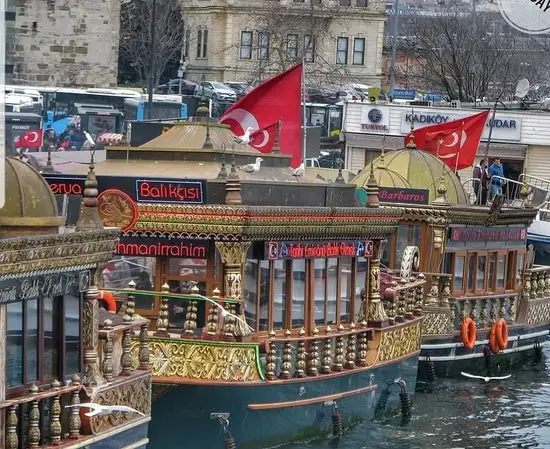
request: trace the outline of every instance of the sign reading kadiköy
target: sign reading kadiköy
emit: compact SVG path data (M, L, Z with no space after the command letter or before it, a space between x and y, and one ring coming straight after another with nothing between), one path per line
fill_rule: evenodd
M450 240L455 242L486 241L500 241L504 242L509 241L522 241L526 239L526 229L522 227L455 227L450 229Z
M138 179L126 177L97 176L99 192L114 188L125 192L134 200L138 202L155 203L161 203L200 204L204 203L205 189L205 181L201 180L147 179ZM43 174L54 194L82 195L84 190L84 184L86 177L82 175L69 176L67 175Z
M0 304L4 304L12 302L30 300L41 297L54 297L66 295L78 295L79 289L79 280L78 276L71 274L64 274L62 275L54 275L31 278L25 278L22 280L5 281L0 284Z
M306 242L267 242L265 248L267 260L290 259L321 258L344 257L348 256L353 257L371 257L373 253L373 242L368 240L366 241L348 241Z
M498 5L502 16L510 26L523 33L537 35L550 33L550 0L498 0Z
M411 122L414 122L415 129L433 125L445 123L472 115L470 112L462 113L440 113L432 111L424 111L416 112L402 112L400 133L407 134L410 132ZM521 141L521 118L496 113L494 121L491 117L487 121L485 129L481 139L488 139L491 126L493 127L491 138L494 140L511 141Z
M429 191L424 189L406 189L383 187L379 187L379 200L386 203L415 204L424 205L429 203Z

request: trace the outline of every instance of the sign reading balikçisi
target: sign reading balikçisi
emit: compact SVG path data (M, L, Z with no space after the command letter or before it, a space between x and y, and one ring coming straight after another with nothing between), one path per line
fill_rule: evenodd
M266 243L265 251L268 260L289 259L320 258L341 257L351 256L349 257L371 257L373 253L373 242L369 240L365 241L338 241L316 242L277 242L271 241Z

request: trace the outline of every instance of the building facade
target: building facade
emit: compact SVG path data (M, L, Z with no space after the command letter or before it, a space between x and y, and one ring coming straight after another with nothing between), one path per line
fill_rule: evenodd
M187 25L186 40L187 77L193 80L200 79L204 75L207 80L224 82L233 81L255 82L264 79L304 59L306 63L306 76L308 80L316 78L321 83L326 80L332 80L334 84L358 83L379 86L382 72L382 46L386 14L384 2L376 0L301 0L261 1L251 0L243 2L232 0L193 0L185 5L184 14Z
M404 138L410 131L412 119L416 128L454 120L480 112L480 110L472 110L438 107L417 107L354 102L348 102L345 107L343 128L346 136L346 151L345 156L346 168L353 171L359 171L372 160L379 156L383 143L387 151L404 147ZM517 180L522 173L544 179L550 179L547 168L550 162L550 114L544 111L497 110L488 151L488 158L499 156L503 163L506 177ZM477 152L476 163L485 156L490 128L488 121ZM472 169L468 168L459 173L460 179L465 180L472 177Z
M16 84L82 87L105 87L116 86L117 80L120 19L120 0L80 0L76 3L65 0L7 0L6 11L6 82Z

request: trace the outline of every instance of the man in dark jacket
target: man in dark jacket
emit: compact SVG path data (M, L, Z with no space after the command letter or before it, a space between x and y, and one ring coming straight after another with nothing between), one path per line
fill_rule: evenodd
M487 201L488 183L489 176L487 170L487 159L481 159L481 161L475 166L473 171L474 185L474 192L476 196L476 204L485 205Z

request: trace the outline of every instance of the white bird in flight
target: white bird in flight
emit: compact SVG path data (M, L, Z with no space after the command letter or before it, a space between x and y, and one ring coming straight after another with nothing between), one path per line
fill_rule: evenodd
M300 166L295 169L292 175L292 176L299 177L303 176L305 172L305 166L303 162L302 162Z
M255 130L249 126L246 130L244 135L239 137L240 136L235 136L234 138L235 142L239 143L240 144L249 144L251 139L250 138L251 133Z
M461 372L462 375L466 377L480 379L485 380L483 381L488 382L492 380L502 380L507 379L511 377L511 373L505 376L495 377L487 377L475 375L463 372Z
M261 166L261 162L263 162L263 158L259 157L255 159L257 161L253 164L248 164L239 168L242 170L248 173L255 173L259 171Z
M101 404L91 403L83 403L79 404L69 405L64 408L79 408L84 407L92 410L84 415L90 417L92 416L109 414L115 412L131 412L136 413L142 416L146 416L144 414L130 407L121 405L116 405L110 406Z

